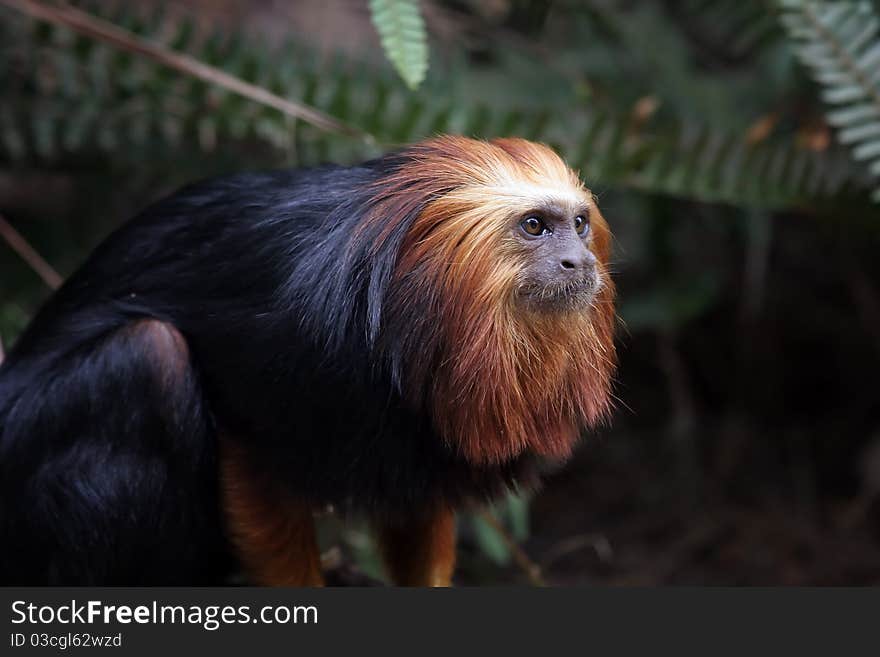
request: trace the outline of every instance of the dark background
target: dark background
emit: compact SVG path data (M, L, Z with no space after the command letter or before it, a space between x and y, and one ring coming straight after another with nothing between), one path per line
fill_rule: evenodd
M3 218L62 276L72 271L105 235L140 208L190 180L241 169L356 161L439 131L479 136L518 135L551 143L581 172L616 234L614 269L620 292L618 403L612 424L588 436L572 461L530 499L510 498L487 515L463 515L458 583L645 584L880 584L880 376L880 205L869 198L879 185L866 165L841 146L808 63L795 57L800 43L786 30L776 2L701 0L675 2L475 0L421 2L430 45L430 69L417 90L406 87L384 55L365 0L153 1L74 3L90 12L289 98L312 105L376 137L374 141L327 132L130 53L25 17L0 4L0 208ZM50 290L13 250L7 230L0 246L0 336L8 348ZM322 526L328 568L381 576L367 534L326 518ZM880 115L880 80L867 97Z

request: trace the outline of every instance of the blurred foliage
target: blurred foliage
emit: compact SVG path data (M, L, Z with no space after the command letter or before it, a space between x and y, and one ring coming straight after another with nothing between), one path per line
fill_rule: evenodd
M797 123L784 113L813 95L794 67L784 35L762 15L722 2L694 3L690 13L665 9L659 3L606 2L562 5L564 39L554 41L553 52L523 44L502 25L498 47L491 52L492 66L467 66L468 50L448 53L417 95L366 60L322 60L294 40L273 46L243 34L199 30L191 20L170 19L164 11L133 3L83 5L137 34L150 37L285 96L311 104L375 135L383 145L409 142L440 131L486 136L518 134L550 143L594 185L615 186L702 200L773 207L859 197L868 187L867 174L821 136L826 126ZM190 139L206 151L230 140L255 139L284 154L295 150L297 164L329 159L349 161L375 153L369 145L320 132L232 94L179 75L153 63L63 30L10 15L4 21L3 69L12 73L6 103L0 116L0 155L12 162L47 163L90 153L112 153L114 158L142 157L145 149L179 148ZM387 19L409 3L375 3L383 42L408 83L415 86L423 73L424 50L413 45L418 39L392 36L412 18ZM705 43L691 20L715 24L725 8L743 23L753 16L754 24L737 40ZM727 76L712 70L712 58L737 62ZM710 71L695 65L705 55Z
M502 527L509 527L509 536L515 540L522 541L529 537L528 500L527 496L512 494L498 502L494 503L488 511ZM466 521L470 523L477 543L483 553L499 565L506 566L511 563L512 555L508 543L495 526L479 515L475 514L469 514Z
M783 0L782 5L785 9L781 19L791 37L800 44L797 50L799 57L811 70L816 81L823 87L821 95L825 102L836 108L827 115L829 123L839 130L839 140L851 147L854 159L868 163L870 171L877 180L877 186L872 195L873 200L880 203L880 19L869 2L831 3Z
M364 0L390 64L367 53L325 55L303 34L271 40L246 28L218 27L159 2L83 1L71 3L115 24L293 100L316 107L374 136L375 141L336 135L104 43L26 17L0 5L0 73L5 101L0 106L0 207L46 258L68 273L104 234L142 205L192 179L245 168L356 161L441 131L487 137L511 134L548 142L580 172L599 199L617 234L615 271L623 270L620 310L630 338L657 344L654 370L623 367L622 382L663 374L669 402L644 398L646 417L652 403L671 406L673 438L693 423L694 404L712 405L732 394L718 382L725 379L746 397L742 336L757 336L756 319L770 303L824 336L853 326L834 312L799 314L813 302L799 287L776 288L767 281L779 230L788 231L783 251L792 263L812 248L788 219L795 214L817 231L812 238L834 250L841 221L856 230L868 255L876 245L880 171L880 44L877 3L794 0L540 0L446 1ZM47 292L17 259L0 257L0 337L9 345ZM497 565L511 562L506 542L477 515L462 519L462 529ZM494 507L494 515L517 540L528 535L528 511L523 499L511 498ZM370 574L378 570L375 551L354 531L347 543ZM782 375L770 366L754 390L772 395ZM856 269L873 256L844 254L835 261ZM431 37L430 69L423 19Z

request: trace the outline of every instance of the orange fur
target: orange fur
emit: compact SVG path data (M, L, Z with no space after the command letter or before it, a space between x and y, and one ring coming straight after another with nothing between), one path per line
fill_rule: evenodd
M264 474L254 473L248 465L246 451L224 440L221 444L221 479L224 510L229 533L245 569L257 584L268 586L321 586L323 582L319 550L316 539L312 510L306 502L290 498Z
M382 526L378 530L380 547L392 580L398 586L428 586L441 587L450 586L455 562L455 517L452 511L446 508L440 508L430 512L423 513L408 523Z
M568 456L582 428L599 422L609 411L610 379L614 366L614 287L607 270L611 234L589 191L550 148L520 139L500 139L487 142L458 137L441 137L414 146L408 151L414 163L377 183L377 204L368 220L386 222L379 242L391 235L399 221L423 204L404 240L395 274L396 285L407 290L391 296L388 313L404 317L414 296L436 299L430 311L440 324L444 357L438 367L428 362L410 364L408 387L415 404L427 395L435 424L446 441L473 463L498 463L527 451L560 459ZM590 208L593 253L597 256L601 286L589 310L570 310L551 313L531 312L514 303L520 268L526 255L510 230L527 213L548 199L571 211L586 204Z

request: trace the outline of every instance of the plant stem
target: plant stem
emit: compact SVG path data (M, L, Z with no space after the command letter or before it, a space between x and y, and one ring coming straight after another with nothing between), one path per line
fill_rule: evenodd
M62 284L63 278L27 241L6 219L1 213L0 216L0 235L9 245L40 277L47 286L54 290Z

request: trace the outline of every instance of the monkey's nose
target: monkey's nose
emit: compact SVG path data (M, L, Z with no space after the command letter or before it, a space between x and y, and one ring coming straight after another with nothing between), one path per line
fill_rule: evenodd
M580 253L567 254L560 259L560 268L568 273L580 272L591 269L595 265L596 259L592 252L584 248Z

